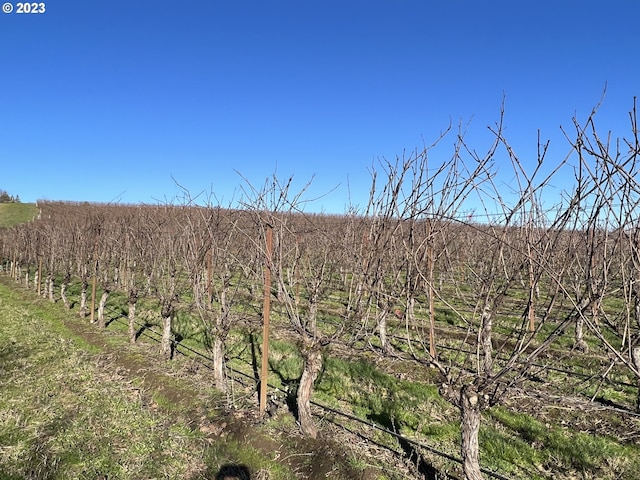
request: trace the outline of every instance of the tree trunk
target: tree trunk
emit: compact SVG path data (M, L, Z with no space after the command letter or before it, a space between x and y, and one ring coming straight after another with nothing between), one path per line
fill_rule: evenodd
M51 303L55 302L54 293L54 282L53 278L50 274L48 277L48 286L49 284L48 291L48 297Z
M153 285L152 280L152 275L147 273L145 283L146 295L149 296L153 295L153 291L152 286Z
M214 381L217 389L223 392L227 391L226 377L224 367L224 358L225 354L224 347L224 340L217 334L213 337L212 356L214 367L213 366L214 376Z
M390 349L389 341L387 333L387 322L388 310L382 306L379 311L377 321L380 341L383 352L389 353Z
M576 318L575 332L574 341L574 349L583 352L588 352L588 346L584 340L584 334L583 330L584 326L584 319L582 315L578 314Z
M66 296L66 292L67 284L63 282L60 287L60 292L61 298L65 307L65 309L69 310L70 309L70 305L68 300Z
M461 419L461 431L462 435L461 452L463 463L464 480L483 480L481 473L479 459L479 442L478 438L480 425L481 415L478 394L472 384L462 388L460 401Z
M82 318L85 318L87 313L86 311L87 307L87 300L88 282L84 280L83 279L80 298L79 316Z
M636 371L640 372L640 335L635 337L635 345L631 349L631 354L633 363ZM636 401L636 411L640 413L640 376L637 377L638 387L638 391Z
M480 341L483 353L481 372L491 372L493 364L492 353L492 312L489 305L485 305L481 318Z
M36 284L37 283L36 287L38 296L39 295L41 295L41 290L42 270L42 258L40 258L38 263L37 280Z
M106 303L108 299L110 293L108 290L104 290L102 294L99 302L98 311L98 325L101 329L106 327L106 322L104 312Z
M297 394L297 400L298 418L302 433L307 436L315 439L317 436L317 428L313 420L311 412L310 400L313 389L314 383L322 367L322 354L319 348L315 345L307 346L305 345L302 352L304 363L303 371Z
M161 351L162 355L169 361L172 357L172 347L171 343L172 327L172 316L170 315L163 316L162 321L162 328Z
M578 310L576 313L576 319L574 341L574 346L573 348L579 351L588 352L588 346L583 338L584 334L583 330L584 326L584 313L589 305L589 301L586 296L579 302Z
M132 298L130 294L128 305L128 334L130 343L133 344L136 342L136 337L135 318L137 303L137 297Z

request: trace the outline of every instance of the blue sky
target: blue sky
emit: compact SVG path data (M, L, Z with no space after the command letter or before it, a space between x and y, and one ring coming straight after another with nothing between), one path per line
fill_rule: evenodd
M552 141L549 164L564 156L569 148L558 127L571 127L572 116L584 119L608 89L597 119L600 130L629 133L628 113L639 91L640 2L635 0L591 1L508 1L342 0L113 1L59 0L47 2L45 14L16 14L0 14L0 187L27 203L40 199L131 203L165 201L180 193L173 179L193 193L213 192L224 205L238 198L243 176L257 186L274 172L283 179L292 175L300 187L313 177L310 195L329 194L310 208L341 213L350 202L363 203L370 184L368 169L379 158L391 159L432 141L451 123L470 122L467 141L480 152L491 142L486 129L498 120L503 95L506 103L506 135L524 162L535 162L537 131ZM449 156L454 137L449 137L435 155Z

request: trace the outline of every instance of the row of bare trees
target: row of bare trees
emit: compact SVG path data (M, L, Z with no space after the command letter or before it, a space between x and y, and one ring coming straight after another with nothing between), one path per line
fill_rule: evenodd
M431 146L371 166L371 187L366 205L352 207L343 215L310 214L306 195L308 184L294 190L293 179L270 178L260 187L245 181L239 210L192 199L187 191L173 204L150 206L112 206L41 202L42 214L39 221L0 231L0 253L4 268L13 278L71 309L67 293L75 284L80 296L79 314L106 326L105 308L113 291L123 292L127 298L130 340L136 341L136 311L141 298L153 305L162 325L162 353L171 359L176 315L184 311L201 323L204 341L214 358L214 381L220 390L226 390L225 360L227 335L251 306L258 316L264 290L277 315L279 333L297 342L303 363L297 394L298 419L304 433L315 438L318 430L310 412L314 383L333 344L365 345L383 355L399 355L398 346L409 352L405 360L439 371L442 395L460 410L464 478L481 479L478 432L483 410L507 399L512 392L529 388L526 377L532 369L561 363L569 334L574 355L596 348L612 356L612 365L640 381L640 245L637 123L634 108L630 116L632 137L623 141L602 140L595 127L595 110L584 124L574 121L574 133L565 132L573 153L558 161L547 158L548 144L538 140L538 156L531 162L522 160L504 136L503 117L491 130L494 140L481 155L466 143L463 129L443 132ZM443 144L454 136L452 151L442 160ZM265 267L274 280L263 289ZM88 297L98 305L88 307Z

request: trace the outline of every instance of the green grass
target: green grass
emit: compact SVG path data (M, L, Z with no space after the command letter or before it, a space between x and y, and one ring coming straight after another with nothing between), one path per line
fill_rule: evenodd
M38 213L38 209L35 204L23 203L2 203L0 206L0 227L8 227L32 220Z
M459 457L459 412L440 397L437 386L432 383L433 372L426 368L388 358L384 360L368 352L357 352L358 359L336 358L336 352L327 350L324 367L316 383L314 399L324 404L343 410ZM482 465L517 478L611 478L632 479L640 465L640 448L602 435L592 435L567 428L560 423L562 419L550 416L537 418L498 407L484 414L480 437ZM302 370L302 361L297 343L289 337L272 338L270 346L270 383L294 392ZM259 364L262 332L254 332L250 343L247 331L232 330L227 345L230 366L253 376L251 343ZM568 354L573 337L573 329L569 327L554 351L556 366L592 373L601 372L600 358L582 354ZM178 315L174 323L175 331L185 337L184 343L202 350L199 344L201 323L187 312ZM548 379L558 383L558 392L573 396L579 389L583 396L591 398L598 383L585 384L564 375L548 372ZM601 397L619 404L630 405L635 396L635 388L614 388L605 384L598 392ZM232 450L220 453L254 461L253 466L270 461L253 451L246 451L229 441ZM142 298L138 310L141 319L144 311L152 312L148 320L152 323L159 322L157 301ZM436 320L441 325L455 325L458 318L450 309L438 307ZM126 314L126 296L119 294L109 298L108 308ZM397 449L397 439L376 431L371 437L378 443ZM113 322L106 331L126 337L125 323ZM167 410L172 410L169 400L157 395L154 401ZM437 458L429 458L437 468L447 469L445 462ZM287 322L274 314L272 325L276 327ZM199 437L181 429L190 440L197 443ZM552 321L543 327L544 334L556 326ZM510 325L517 323L519 317L514 316L504 323ZM207 450L210 457L223 447L217 445L214 450ZM65 333L58 327L53 327L61 338ZM58 306L50 305L50 312L62 309ZM444 332L437 340L443 341L447 338ZM119 342L115 334L108 342ZM76 291L78 286L71 286L70 291ZM284 331L278 327L273 333ZM443 349L442 358L448 353ZM416 368L425 368L417 373Z
M43 301L31 300L0 283L0 444L0 479L36 478L61 479L213 478L221 464L229 463L245 463L255 472L266 468L274 479L291 479L291 474L267 456L231 440L211 444L198 429L159 404L170 403L158 395L147 394L139 384L121 376L116 369L103 367L110 364L109 360L77 339L64 325L65 313L58 307Z
M0 406L0 443L3 448L0 469L15 478L97 478L100 474L113 478L141 478L159 475L166 470L173 478L187 475L190 464L205 469L198 455L205 448L202 439L186 438L180 433L186 427L166 423L166 418L143 409L135 389L122 389L122 382L111 372L99 372L92 357L66 338L51 333L41 327L44 321L22 308L12 306L3 301L0 305L0 314L3 318L1 351L4 368Z
M590 478L635 479L640 468L640 446L632 444L623 444L611 437L570 430L559 425L544 423L527 414L512 412L502 407L496 407L488 412L488 417L496 422L497 427L482 427L480 438L482 456L491 458L493 463L504 471L514 471L527 472L528 478L550 478L542 472L561 472L567 475L585 475Z
M368 419L387 429L411 436L428 436L430 444L454 449L458 430L457 415L455 409L440 397L437 387L431 383L402 380L384 372L372 364L364 360L350 361L334 358L327 358L322 376L319 379L316 390L318 399L329 404L341 402L348 404L359 417ZM445 412L451 415L446 419Z
M640 466L640 446L621 442L615 438L573 430L562 424L562 415L555 417L548 415L548 423L529 415L512 411L504 407L495 407L484 414L480 432L481 460L483 466L515 478L545 479L554 478L607 478L634 479ZM425 381L417 381L415 372L403 372L405 365L399 362L391 366L376 366L373 358L351 359L336 358L328 352L314 392L314 400L342 411L349 411L357 416L459 457L459 412L441 397L436 386L428 381L429 371L424 372ZM291 384L294 389L302 368L302 360L294 341L272 340L270 350L271 383L281 386ZM398 449L397 439L381 432L372 432L370 438L382 445ZM452 465L432 455L428 460L444 471ZM250 362L248 350L234 359L234 363L242 359L247 366ZM601 394L613 398L610 388L602 388ZM262 343L259 334L253 340L258 347ZM406 376L415 380L404 380ZM561 380L566 383L566 375Z

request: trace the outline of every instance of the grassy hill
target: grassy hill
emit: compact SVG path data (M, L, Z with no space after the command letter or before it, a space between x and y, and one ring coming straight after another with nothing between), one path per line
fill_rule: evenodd
M0 205L0 227L7 227L32 220L38 213L38 209L35 204L27 203L4 203Z

